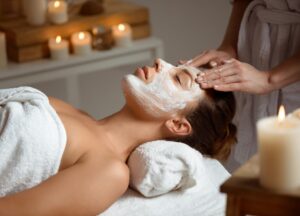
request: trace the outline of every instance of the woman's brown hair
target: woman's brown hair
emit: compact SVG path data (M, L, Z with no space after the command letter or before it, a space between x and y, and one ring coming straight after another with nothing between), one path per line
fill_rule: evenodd
M177 138L175 141L181 142L185 143L201 152L203 154L219 160L223 160L227 159L230 153L233 144L236 143L236 126L232 122L235 112L235 100L232 92L222 92L209 89L210 90L205 90L206 94L205 98L199 102L198 106L195 109L188 113L186 117L192 127L192 134L184 137Z

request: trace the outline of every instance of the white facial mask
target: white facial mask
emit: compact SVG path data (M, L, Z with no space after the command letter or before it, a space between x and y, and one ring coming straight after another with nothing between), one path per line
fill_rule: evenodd
M155 76L152 82L147 84L142 80L136 76L131 74L125 76L123 84L125 95L128 94L132 95L139 105L143 107L150 115L159 117L159 116L167 114L171 114L177 111L184 109L188 103L200 97L202 92L197 84L193 83L191 90L184 90L175 84L172 77L170 72L176 67L162 60L160 60L161 68L159 72ZM196 68L192 68L183 66L178 67L183 68L190 71L192 69L194 73L199 72Z

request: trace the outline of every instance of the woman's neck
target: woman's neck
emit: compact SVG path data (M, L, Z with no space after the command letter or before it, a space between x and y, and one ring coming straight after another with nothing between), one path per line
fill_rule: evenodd
M163 139L162 128L162 121L151 121L143 120L134 115L129 109L125 106L122 110L104 119L98 120L98 124L100 131L106 138L108 140L109 146L114 153L125 162L132 151L141 144L150 141L154 140Z

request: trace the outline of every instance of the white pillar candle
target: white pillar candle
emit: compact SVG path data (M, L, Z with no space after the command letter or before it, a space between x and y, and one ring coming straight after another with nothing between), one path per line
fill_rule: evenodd
M63 1L50 1L48 5L48 16L50 21L55 24L62 24L67 22L68 20L68 16L67 12L68 8L67 3Z
M47 4L47 0L23 0L23 4L24 10L27 20L28 23L32 25L41 25L45 23L46 21Z
M71 41L74 53L77 55L86 55L90 53L91 53L91 44L92 38L90 33L88 32L80 32L72 34L71 39Z
M124 23L122 24L116 25L112 27L112 31L113 35L116 45L117 46L123 47L126 46L130 46L132 43L132 31L130 25Z
M48 44L49 46L51 57L53 59L60 60L67 59L69 55L69 45L68 41L61 38L61 36L58 36L55 38L50 39Z
M3 67L5 67L7 65L7 61L6 46L6 42L5 33L1 32L0 33L0 68Z
M300 160L300 123L297 119L289 118L285 118L284 109L282 106L279 111L278 117L270 117L262 119L257 122L257 128L259 145L260 165L260 182L262 186L278 191L288 191L300 187L300 172L299 168Z

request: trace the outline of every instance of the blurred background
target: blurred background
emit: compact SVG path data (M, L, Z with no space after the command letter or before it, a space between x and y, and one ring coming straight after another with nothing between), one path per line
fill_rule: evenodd
M148 7L150 12L152 36L160 38L164 44L164 59L169 62L175 64L181 59L189 59L206 49L217 48L223 37L229 17L231 9L231 5L229 1L212 0L191 0L187 1L179 0L128 0L128 1ZM132 73L137 66L141 66L145 64L152 64L152 62L142 62L137 65L130 65L96 73L88 74L80 77L80 88L81 108L97 118L102 118L120 109L123 105L124 101L120 83L123 76L128 73ZM61 99L66 100L65 89L65 80L57 80L53 81L31 85L50 95Z

